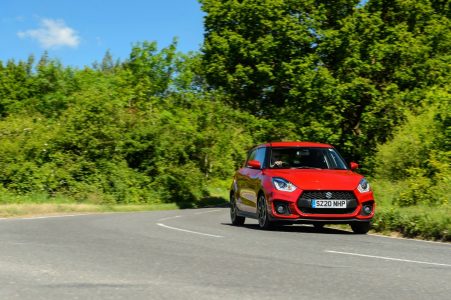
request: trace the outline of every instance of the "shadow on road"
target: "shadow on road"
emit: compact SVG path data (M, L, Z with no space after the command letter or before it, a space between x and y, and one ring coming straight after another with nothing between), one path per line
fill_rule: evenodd
M181 209L196 208L223 208L231 206L229 205L229 201L222 197L206 196L197 201L185 202L176 202L177 206Z
M335 228L331 228L325 227L321 229L317 229L312 226L308 225L292 224L294 225L277 225L266 231L279 232L293 232L306 233L329 234L335 234L352 235L353 233L349 231L344 230ZM239 226L235 226L230 223L221 223L221 225L253 230L264 231L259 228L258 224L246 224Z

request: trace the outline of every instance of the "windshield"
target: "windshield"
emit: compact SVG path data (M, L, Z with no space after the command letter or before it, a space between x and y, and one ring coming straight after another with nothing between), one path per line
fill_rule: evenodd
M270 164L270 168L275 168L288 169L292 168L307 169L335 169L344 170L348 169L344 161L336 150L332 148L297 147L285 147L281 148L271 148Z

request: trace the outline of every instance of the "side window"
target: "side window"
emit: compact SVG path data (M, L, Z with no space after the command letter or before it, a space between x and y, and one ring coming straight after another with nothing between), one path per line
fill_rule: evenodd
M256 157L254 159L259 161L261 166L263 167L265 164L265 160L266 148L264 147L257 149Z
M257 151L259 149L253 149L249 154L245 164L246 167L247 165L247 164L250 160L254 160L256 159Z

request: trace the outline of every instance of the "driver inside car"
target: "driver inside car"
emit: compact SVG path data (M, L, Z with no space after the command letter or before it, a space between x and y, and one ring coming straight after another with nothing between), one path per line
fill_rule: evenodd
M287 155L283 155L279 153L272 153L271 164L271 168L279 168L286 167L289 165L288 161L289 159Z

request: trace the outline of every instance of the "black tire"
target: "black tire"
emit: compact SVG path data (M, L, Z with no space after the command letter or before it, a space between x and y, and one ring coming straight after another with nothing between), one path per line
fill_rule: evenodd
M267 230L271 228L273 224L272 223L269 219L266 201L264 194L260 194L258 198L257 205L257 213L258 221L260 229L262 229Z
M322 231L325 225L324 223L314 223L313 225L315 230L321 231L321 229Z
M369 231L371 227L371 223L369 222L355 222L350 224L351 227L353 232L356 234L365 234Z
M230 196L230 213L232 225L239 226L243 225L245 221L245 217L239 216L238 217L237 210L236 201L234 196L233 193Z

